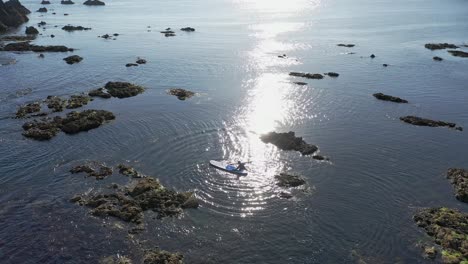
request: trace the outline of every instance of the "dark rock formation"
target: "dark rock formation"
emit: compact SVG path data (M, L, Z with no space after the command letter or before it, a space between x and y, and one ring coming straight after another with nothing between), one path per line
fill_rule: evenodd
M458 130L464 130L460 127L456 127L456 124L442 121L437 121L418 117L414 116L406 116L404 117L400 117L400 120L410 124L418 126L422 126L437 127L446 126L450 128L454 128Z
M48 96L46 100L44 101L47 103L47 107L50 109L53 109L53 112L60 112L64 109L66 102L65 100L59 97L55 96Z
M391 95L386 95L382 93L376 93L372 95L379 100L388 101L399 103L408 103L408 101L400 98L399 97L389 96Z
M168 29L164 31L160 31L160 33L165 34L174 34L175 32L169 29Z
M179 88L169 89L169 94L176 96L179 100L184 100L189 98L195 95L195 93L194 92Z
M372 55L371 53L370 58L374 59L376 57L373 53Z
M104 2L97 0L88 0L83 3L84 5L93 6L104 6L105 4Z
M83 59L83 58L77 55L73 55L68 57L67 57L63 59L67 64L73 64L81 62Z
M463 169L452 168L450 169L449 169L447 173L447 177L455 188L456 198L459 200L463 202L468 203L468 171Z
M338 73L334 72L329 72L324 74L327 75L330 77L337 77L340 75Z
M18 109L16 114L16 118L23 118L27 116L29 114L37 112L40 112L41 108L41 104L38 102L33 102L35 103L30 103L22 106Z
M439 44L433 43L427 43L429 44L425 44L425 48L432 50L447 49L449 48L454 49L459 47L453 44L443 43L437 43Z
M73 51L73 49L65 46L45 46L33 45L28 42L19 42L15 43L10 43L6 45L3 49L5 51L24 51L43 52L64 52Z
M283 150L292 150L299 151L303 155L308 155L312 154L318 150L317 146L306 143L301 137L296 137L294 132L281 133L271 132L261 136L260 139L265 143L270 143L274 145Z
M144 88L140 86L136 85L126 82L108 82L105 86L105 88L110 95L114 97L121 98L132 97L144 92Z
M303 185L306 183L304 179L301 176L284 173L280 173L280 174L275 176L275 178L278 182L277 183L278 186L283 187L295 187Z
M98 88L100 89L91 90L88 94L89 96L94 97L100 97L106 99L113 97L108 93L104 91L104 88Z
M281 55L278 55L278 58L283 58L283 59L287 58L287 55L285 54Z
M438 61L442 61L443 59L443 58L436 56L435 57L434 55L433 60Z
M61 4L66 5L70 5L75 4L73 1L69 0L62 0L61 3Z
M1 38L0 39L2 41L20 41L18 42L25 41L30 41L35 39L36 37L36 35L28 35L24 36L5 36Z
M0 0L0 33L5 31L10 28L14 28L28 21L28 17L26 15L31 12L23 6L21 4L18 0L11 0L4 3L3 0Z
M73 174L80 173L86 173L88 177L94 177L98 180L102 180L108 176L112 175L113 171L112 168L106 166L102 164L85 164L83 165L79 165L74 167L69 171Z
M39 32L35 27L31 26L30 27L26 27L25 34L30 35L35 35L39 34Z
M458 57L462 57L464 58L468 57L468 52L467 52L452 50L447 51L454 56Z
M153 249L155 250L150 250L145 253L143 260L143 264L182 264L183 262L183 255L179 253L170 253L170 252L158 249Z
M173 37L177 35L174 33L167 33L163 36L168 37Z
M128 63L124 66L129 67L134 67L139 65L135 63L134 63Z
M87 28L82 26L77 26L67 25L63 27L62 26L62 30L69 31L67 32L76 31L91 30L91 28Z
M28 122L23 125L24 133L23 131L23 136L37 140L48 140L55 136L60 130L58 125L61 120L59 116L54 118L45 118L39 121L35 120L31 122Z
M42 21L38 23L39 28L41 26L45 26L47 23L44 21Z
M313 159L322 161L325 160L329 160L329 158L319 155L316 155L312 156Z
M321 74L316 74L306 73L294 72L290 72L289 74L290 76L301 77L311 79L322 79L325 77Z
M86 110L81 112L71 112L67 114L65 118L62 119L60 123L60 127L62 131L68 134L74 134L78 133L82 131L88 131L92 129L98 128L100 126L104 123L115 119L114 114L108 111L102 110Z
M355 46L355 44L338 44L336 45L342 47L346 47L350 48Z
M119 169L119 173L123 175L132 177L133 178L140 178L144 177L137 171L133 168L129 166L123 164L119 164L117 168Z
M40 8L35 12L39 12L44 13L48 12L47 8L43 7Z
M138 59L137 59L136 63L139 64L145 64L148 62L144 59L140 58Z
M388 67L390 65L386 64L383 64L383 67Z
M302 86L309 85L307 83L303 82L293 82L294 84Z
M45 5L50 4L51 4L51 2L47 0L42 0L41 4Z
M88 104L88 102L92 100L91 98L85 95L72 95L67 101L66 108L69 109L75 109L83 106Z
M464 263L468 261L468 214L462 213L456 209L442 208L429 208L421 210L415 214L413 218L419 227L423 228L429 236L433 238L435 243L439 245L443 248L442 255L442 263Z
M190 32L194 32L196 30L194 28L190 27L187 27L179 29L182 31Z

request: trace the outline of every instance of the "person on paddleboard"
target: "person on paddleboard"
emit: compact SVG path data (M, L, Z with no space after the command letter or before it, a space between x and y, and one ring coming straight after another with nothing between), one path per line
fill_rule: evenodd
M237 165L236 170L240 171L247 170L245 166L246 163L244 162L238 161Z

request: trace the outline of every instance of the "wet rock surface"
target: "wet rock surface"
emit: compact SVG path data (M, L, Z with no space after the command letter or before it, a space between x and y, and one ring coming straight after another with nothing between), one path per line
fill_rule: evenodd
M182 31L189 32L193 32L196 30L194 28L190 27L186 27L179 29Z
M408 101L404 99L401 99L401 98L388 95L381 93L376 93L372 95L374 96L374 97L380 100L393 102L400 103L408 103Z
M16 116L16 118L23 118L27 116L29 114L37 112L40 112L41 108L41 104L38 102L33 102L35 103L30 103L20 107L17 111Z
M453 44L445 43L427 43L429 44L425 44L425 48L428 49L432 50L449 49L449 48L452 49L457 48L459 47Z
M3 0L0 0L0 33L4 32L11 28L15 28L28 21L29 20L26 15L30 13L30 11L22 5L19 1L15 0L11 0L4 3Z
M3 49L5 51L23 51L44 52L64 52L73 51L73 49L68 47L59 45L60 46L47 46L33 45L28 42L19 42L15 43L10 43L6 45Z
M129 67L135 67L139 65L135 63L134 63L128 63L124 66Z
M308 73L294 72L290 72L289 74L290 76L301 77L311 79L322 79L325 77L321 74L317 74L319 73L314 74Z
M414 116L407 116L403 117L400 117L400 120L407 123L418 126L440 127L445 127L454 128L461 131L464 130L460 127L456 127L456 125L457 124L448 122L433 120L423 118Z
M82 26L77 26L67 25L63 27L62 26L62 30L69 31L67 32L78 31L82 31L91 30L91 28L84 27Z
M467 52L452 50L447 51L452 55L457 57L461 57L466 58L468 57L468 52Z
M338 73L334 72L327 72L329 73L325 73L324 75L328 75L330 77L337 77L340 75Z
M44 101L48 104L47 105L48 108L53 110L53 112L62 112L66 104L66 101L63 99L59 97L55 96L48 96L46 100Z
M433 60L438 61L442 61L443 59L443 58L436 56L435 57L434 55Z
M455 190L455 195L457 199L463 202L468 203L468 171L463 169L456 168L452 168L448 170L447 174L447 178L449 179Z
M85 95L72 95L66 102L66 108L69 109L75 109L83 106L88 104L88 102L92 100L91 98Z
M142 175L132 167L127 165L121 164L120 164L116 167L119 169L119 173L123 175L128 176L135 178L141 178L144 176Z
M144 88L140 86L136 85L126 82L110 82L106 83L105 88L110 95L114 97L121 98L123 98L132 97L144 92Z
M140 58L138 58L136 62L138 64L145 64L148 62L144 59Z
M81 112L76 112L74 111L67 114L65 118L62 119L60 123L60 127L62 131L68 134L75 134L84 131L88 131L97 128L106 122L116 119L115 118L114 114L108 111L102 110L85 110Z
M275 178L277 181L277 185L281 187L288 187L286 188L293 187L297 187L305 184L306 182L301 176L297 175L290 174L284 173L280 173L280 174L275 176Z
M169 89L169 94L172 95L176 96L179 100L184 100L190 98L196 94L194 92L179 88Z
M156 249L152 250L146 251L143 259L143 264L182 264L183 262L183 255L179 253L173 253L166 251L158 249Z
M336 45L342 47L346 47L350 48L355 46L355 44L338 44Z
M61 3L63 5L70 5L75 4L73 1L69 0L62 0Z
M51 2L46 0L42 0L41 4L46 5L47 4L51 4Z
M25 34L30 35L35 35L39 34L39 32L35 27L31 26L30 27L26 27L25 32Z
M28 122L23 125L23 129L25 130L22 134L23 136L37 140L49 140L55 136L60 131L59 126L60 118L59 117L55 118L44 118L40 120L35 120Z
M442 261L445 263L462 263L462 261L468 261L468 215L455 209L443 208L430 208L421 210L415 214L413 218L419 227L423 228L429 236L433 238L435 243L439 245L443 248L442 255Z
M83 3L84 5L93 6L104 6L105 4L104 2L97 0L88 0Z
M283 150L292 150L299 151L303 155L308 155L312 154L318 150L318 147L314 145L306 143L301 137L296 137L294 132L281 133L272 132L263 135L259 138L265 143L270 143L274 145Z
M42 7L40 8L35 12L45 13L48 12L47 8L43 7Z
M94 97L100 97L106 99L113 97L103 89L105 88L98 88L100 89L91 90L88 94L89 96Z
M74 167L69 171L73 174L82 173L86 173L88 177L94 177L99 180L101 180L107 177L108 176L112 175L113 171L112 168L106 166L102 164L86 164L82 165L79 165Z
M81 62L83 59L83 58L77 55L73 55L68 57L67 57L63 59L67 64L73 64Z

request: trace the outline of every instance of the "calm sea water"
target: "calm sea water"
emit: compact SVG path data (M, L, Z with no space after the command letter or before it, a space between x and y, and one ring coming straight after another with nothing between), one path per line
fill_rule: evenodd
M107 1L105 7L88 7L80 4L65 7L54 0L47 14L31 13L29 26L45 20L48 24L36 44L63 44L77 49L74 53L85 58L80 64L68 65L62 61L66 54L47 53L42 60L35 54L0 53L1 60L17 62L0 68L0 256L2 263L93 263L102 257L118 253L139 259L138 249L159 246L164 249L183 252L187 263L351 263L363 260L372 263L425 263L416 244L426 236L413 224L412 214L418 207L447 206L468 210L467 206L455 200L452 188L443 175L449 167L468 167L468 133L448 129L416 127L399 122L399 116L412 115L455 122L468 129L468 59L452 57L445 51L430 52L422 46L430 42L468 43L468 2L461 0L442 1L298 0L283 1L257 0ZM164 185L183 191L193 190L202 203L200 209L185 211L180 219L155 220L151 213L146 214L146 231L132 238L127 236L126 223L88 216L88 210L68 202L74 194L103 189L112 182L124 183L126 179L115 175L101 182L68 173L69 167L87 160L100 160L112 166L125 161L143 173L159 178ZM98 129L72 136L61 134L49 142L32 141L21 137L22 120L11 118L19 105L53 95L69 95L100 87L108 81L130 81L149 88L144 94L128 99L96 100L84 108L109 110L116 114L117 120ZM330 157L331 162L320 162L293 152L284 152L259 141L259 135L267 131L291 131L320 147L320 154ZM299 173L308 180L306 187L292 191L294 198L287 200L277 197L282 190L275 185L274 175L283 171ZM249 176L238 179L208 167L209 159L252 160ZM301 87L291 83L302 80L287 76L290 71L341 73L338 79L307 80L310 85ZM196 91L198 96L182 102L165 92L174 86ZM411 104L403 105L377 101L370 94L382 92L408 99ZM166 38L158 32L168 27L177 29L186 26L196 27L195 33L178 32L176 37ZM59 29L66 24L93 27L90 31L68 33ZM144 57L149 64L130 68L123 65ZM120 33L116 40L97 39L97 35ZM32 11L39 9L39 1L22 1ZM337 43L356 43L353 49L337 47ZM434 55L444 57L444 62L431 61ZM288 59L277 58L287 53Z

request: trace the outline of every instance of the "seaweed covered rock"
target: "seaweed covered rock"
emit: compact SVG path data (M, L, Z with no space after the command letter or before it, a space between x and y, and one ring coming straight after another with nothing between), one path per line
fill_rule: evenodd
M455 189L456 198L461 201L467 203L468 203L468 171L463 169L455 168L450 168L447 173L447 177L450 181L454 187Z
M59 112L63 111L66 101L63 99L59 97L55 96L48 96L46 100L44 101L47 103L47 107L50 109L53 109L53 112Z
M82 131L88 131L96 128L100 126L107 121L114 120L115 118L114 114L108 111L102 110L87 110L80 112L76 112L74 111L67 114L65 118L61 122L61 130L68 134L74 134L78 133Z
M77 55L73 55L68 57L67 57L63 59L67 64L73 64L81 62L83 59L83 58Z
M35 27L31 26L30 27L26 27L25 32L25 34L30 35L35 35L39 34L39 32Z
M23 51L44 52L64 52L73 51L73 49L68 47L59 45L60 46L47 46L33 45L28 42L17 42L13 43L10 43L6 45L3 49L5 51Z
M142 178L143 176L136 170L132 167L122 164L120 164L116 167L119 169L119 173L123 175L128 176L135 178Z
M93 6L104 6L105 4L104 2L97 0L88 0L83 3L84 5Z
M59 126L61 120L59 116L54 118L46 118L39 120L35 120L28 122L23 125L23 129L25 130L22 134L23 136L37 140L49 140L55 136L60 131Z
M183 255L179 253L173 253L166 251L158 249L153 249L155 250L150 250L146 251L143 259L143 263L146 264L183 264Z
M301 77L311 79L322 79L325 77L321 74L317 74L319 73L314 74L308 73L294 72L290 72L289 74L290 76Z
M106 166L102 164L86 164L82 165L79 165L74 167L69 171L73 174L82 173L86 173L88 177L94 177L99 180L101 180L107 177L108 176L112 175L113 171L112 168Z
M386 95L382 93L376 93L372 95L379 100L388 101L399 103L408 103L408 101L400 98L399 97L389 96L391 95Z
M22 106L18 109L16 114L16 118L23 118L32 113L39 112L41 109L41 104L38 102L33 102L35 103L30 103Z
M91 30L91 28L84 27L82 26L77 26L67 25L63 27L62 26L62 30L69 31L67 32L78 31L82 31Z
M295 175L284 173L280 173L280 174L275 176L275 178L277 181L277 185L281 187L295 187L303 185L306 183L304 179L300 176L299 175Z
M195 93L191 91L179 88L169 89L169 94L172 95L176 96L179 100L184 100L189 98L195 95Z
M355 46L355 44L338 44L336 45L342 47L346 47L350 48Z
M454 49L459 47L453 44L445 43L429 43L424 45L426 49L434 50L447 49L449 48Z
M88 94L89 96L94 97L100 97L106 99L113 97L103 89L105 88L98 88L100 89L91 90Z
M133 262L128 257L118 254L115 256L110 256L103 258L99 261L99 264L132 264Z
M458 57L462 57L464 58L468 57L468 52L467 52L452 50L447 51L454 56Z
M430 208L421 210L415 214L413 218L417 225L425 230L428 235L434 239L435 243L440 245L443 249L442 254L442 261L445 263L463 263L468 260L468 215L455 209L443 208Z
M91 98L85 95L72 95L67 101L66 109L75 109L83 106L88 104L88 102L92 100Z
M103 217L110 216L115 217L127 222L132 222L137 224L141 224L143 220L143 210L136 201L125 195L121 193L113 193L109 194L98 194L87 199L82 197L74 199L74 202L78 202L80 205L84 205L93 208L90 213L93 215Z
M403 117L400 117L400 120L407 123L418 126L440 127L441 127L445 126L450 128L454 128L458 130L464 130L460 127L456 127L456 124L442 121L439 121L422 118L414 116L407 116Z
M107 91L111 96L119 98L123 98L132 97L144 92L144 88L140 86L136 85L126 82L108 82L105 86L105 87Z
M306 143L301 137L296 137L294 132L290 131L292 132L282 133L271 132L263 135L259 138L265 143L270 143L274 145L283 150L292 150L299 151L303 155L308 155L312 154L318 150L317 146Z

